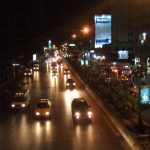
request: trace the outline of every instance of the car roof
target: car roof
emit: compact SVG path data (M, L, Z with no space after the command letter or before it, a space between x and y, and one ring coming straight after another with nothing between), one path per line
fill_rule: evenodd
M67 83L69 81L75 81L71 78L67 79Z
M47 103L51 101L47 98L41 98L39 101L39 103Z
M87 101L83 98L74 98L72 102L85 102Z

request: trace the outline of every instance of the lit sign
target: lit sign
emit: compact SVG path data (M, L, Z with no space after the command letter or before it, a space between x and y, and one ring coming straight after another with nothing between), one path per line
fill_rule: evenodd
M103 15L99 16L95 16L95 48L99 48L103 46L105 44L110 44L111 42L111 16L109 15Z
M68 45L71 47L75 47L75 44L73 43Z
M33 54L33 61L37 60L36 54Z
M118 51L118 59L128 59L128 51L126 50L122 50Z
M141 104L150 104L150 86L141 86L140 89L140 100Z
M48 42L48 48L52 48L52 44L50 39Z

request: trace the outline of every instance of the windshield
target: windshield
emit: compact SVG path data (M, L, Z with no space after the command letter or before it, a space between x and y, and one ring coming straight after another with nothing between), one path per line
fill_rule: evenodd
M88 108L88 104L85 102L75 102L73 105L74 108L79 109L87 109Z
M49 107L48 103L38 103L37 106L37 108L49 108Z
M13 101L16 102L25 102L25 101L24 97L15 97Z

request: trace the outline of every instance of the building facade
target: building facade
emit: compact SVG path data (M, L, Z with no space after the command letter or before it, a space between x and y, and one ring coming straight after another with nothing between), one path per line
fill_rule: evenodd
M121 50L124 54L126 51L128 56L119 60L122 61L120 60L127 61L132 61L133 57L133 48L134 34L134 30L133 13L133 1L131 0L112 0L111 6L112 14L112 53L114 54L115 58L115 60L119 59L119 53Z

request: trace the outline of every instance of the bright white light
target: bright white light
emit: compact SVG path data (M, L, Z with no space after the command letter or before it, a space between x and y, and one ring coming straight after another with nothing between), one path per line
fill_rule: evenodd
M41 114L38 112L36 112L36 115L39 116Z
M91 118L92 116L92 112L90 110L88 113L88 117Z
M45 115L48 116L49 114L49 112L46 112Z
M27 105L23 104L22 103L22 107L25 107Z
M14 104L11 105L14 109L15 105Z
M78 120L80 118L80 114L81 113L77 112L76 111L75 116Z

